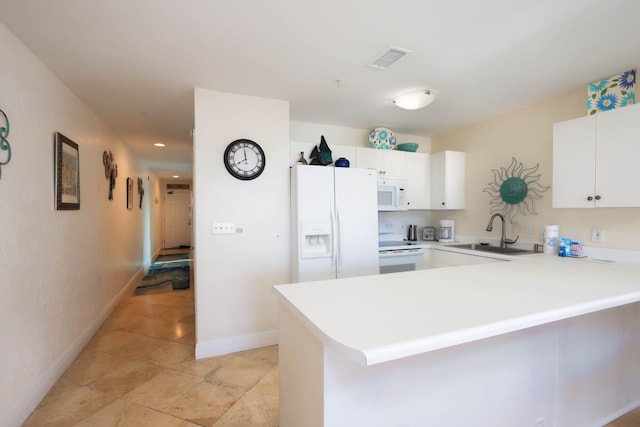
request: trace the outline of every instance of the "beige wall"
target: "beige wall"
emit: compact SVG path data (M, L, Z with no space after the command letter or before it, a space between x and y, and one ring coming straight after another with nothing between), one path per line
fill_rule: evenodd
M330 148L334 145L356 146L370 147L369 138L370 129L361 129L306 122L290 121L290 136L292 141L304 142L308 142L316 145L320 143L320 136L324 136ZM430 138L426 136L422 136L393 132L397 139L397 144L412 142L419 144L418 152L430 153L431 144Z
M126 210L126 177L147 176L121 141L30 52L0 23L0 50L3 56L0 66L0 107L10 119L9 141L12 147L12 161L2 168L0 182L0 221L2 228L0 243L0 340L2 344L0 355L0 426L20 425L77 355L142 268L146 207ZM81 209L73 211L54 210L53 173L53 134L59 131L79 145ZM102 154L105 149L113 152L119 173L113 201L108 200L108 182L105 177ZM145 192L151 192L145 182Z
M520 111L515 112L481 123L432 137L432 152L444 150L457 150L466 152L466 210L447 213L434 212L434 219L451 218L456 219L456 234L490 238L499 237L499 226L491 233L486 232L485 228L490 217L490 196L482 190L494 179L491 170L509 166L513 156L527 167L532 167L539 163L540 185L552 186L552 124L585 115L585 88L579 88L572 92ZM521 239L541 241L545 224L559 224L561 236L580 241L587 245L623 249L640 249L640 208L552 209L552 188L535 204L538 215L518 216L514 224L507 227L508 238L513 238L519 234ZM605 240L602 244L590 242L593 227L603 228ZM528 227L533 231L533 238L526 237ZM635 171L629 171L632 178Z

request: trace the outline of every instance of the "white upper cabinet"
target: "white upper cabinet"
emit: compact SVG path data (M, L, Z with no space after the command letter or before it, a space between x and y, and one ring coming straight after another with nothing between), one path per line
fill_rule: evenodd
M554 208L587 207L594 207L595 197L596 116L592 115L554 124L553 131L553 173L552 202Z
M554 124L553 161L553 207L561 208L610 207L640 207L640 185L628 182L638 164L640 157L640 105L632 105L617 109L560 123Z
M429 174L429 154L413 152L406 155L406 172L408 185L407 192L407 197L410 210L423 209L430 209L429 184L430 177Z
M383 179L406 179L406 160L407 154L412 154L406 152L394 150L385 150L361 147L357 147L356 156L356 167L361 168L377 169L378 178Z
M439 210L460 209L465 209L465 152L444 151L430 155L430 208Z

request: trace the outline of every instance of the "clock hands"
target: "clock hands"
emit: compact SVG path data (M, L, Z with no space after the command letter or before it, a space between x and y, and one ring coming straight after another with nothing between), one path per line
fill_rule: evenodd
M244 159L237 161L236 164L239 165L242 163L243 163L247 164L248 162L246 151L246 147L242 147L243 149L243 153Z

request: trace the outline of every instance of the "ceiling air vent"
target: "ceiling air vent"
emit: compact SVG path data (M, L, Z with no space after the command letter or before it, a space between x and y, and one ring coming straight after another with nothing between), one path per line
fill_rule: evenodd
M391 46L391 47L370 64L368 65L371 67L382 70L385 70L407 54L412 52L411 51L404 49L396 47Z

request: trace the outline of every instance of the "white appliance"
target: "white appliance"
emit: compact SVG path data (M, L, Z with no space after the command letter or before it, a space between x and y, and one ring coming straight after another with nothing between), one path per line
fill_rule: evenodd
M440 220L440 226L439 241L444 243L455 242L455 220Z
M378 179L377 186L378 211L391 211L408 210L407 191L407 180L401 179Z
M394 234L393 226L392 222L380 221L378 227L379 237L379 246L378 250L379 254L379 270L380 274L419 270L423 268L425 251L422 247L413 242L402 240L398 234Z
M371 169L341 168L305 165L292 166L291 185L292 241L292 281L299 282L378 274L378 236L376 186L376 171Z

